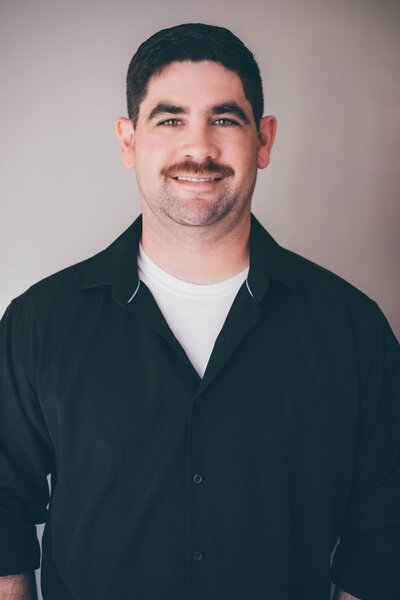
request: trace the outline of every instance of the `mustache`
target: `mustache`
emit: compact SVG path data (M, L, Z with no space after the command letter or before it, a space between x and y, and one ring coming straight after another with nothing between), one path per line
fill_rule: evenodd
M233 176L234 172L233 168L227 165L216 163L212 161L208 161L201 163L197 163L187 160L182 162L173 164L167 167L164 167L161 171L162 176L168 176L173 177L177 173L181 174L184 173L199 174L197 173L214 175L216 174L225 177Z

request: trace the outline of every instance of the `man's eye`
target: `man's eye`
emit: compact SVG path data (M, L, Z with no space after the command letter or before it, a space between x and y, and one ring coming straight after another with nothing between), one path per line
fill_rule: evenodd
M235 121L231 119L225 118L220 118L213 122L216 124L220 126L232 126L237 125L239 124Z
M170 127L172 127L180 124L182 122L178 119L174 119L173 118L166 120L159 123L159 125Z

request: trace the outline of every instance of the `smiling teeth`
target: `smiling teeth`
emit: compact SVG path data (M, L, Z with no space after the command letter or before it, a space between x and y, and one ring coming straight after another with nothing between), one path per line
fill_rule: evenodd
M215 181L219 179L220 178L199 178L184 176L177 176L176 179L182 181L198 182L202 182Z

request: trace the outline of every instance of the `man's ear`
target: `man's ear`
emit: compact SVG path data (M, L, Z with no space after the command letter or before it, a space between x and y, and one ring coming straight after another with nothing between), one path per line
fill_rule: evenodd
M131 170L134 168L134 130L133 123L129 118L121 117L116 120L115 125L116 132L119 139L120 143L121 160L125 167Z
M262 169L267 167L270 161L270 154L275 138L277 127L277 119L273 116L269 115L261 118L258 134L258 149L257 153L258 159L258 168Z

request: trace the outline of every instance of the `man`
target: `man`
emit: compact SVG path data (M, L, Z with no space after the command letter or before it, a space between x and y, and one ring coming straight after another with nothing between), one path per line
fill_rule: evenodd
M199 24L187 24L160 31L141 45L129 66L127 83L129 117L116 120L124 166L135 170L142 202L142 214L114 243L99 254L39 282L11 303L1 322L1 374L0 598L35 598L31 574L40 564L34 523L46 522L43 541L42 587L44 600L134 599L139 600L329 600L333 581L338 599L391 600L399 599L400 495L400 454L399 351L397 342L378 304L336 275L279 246L249 211L258 169L267 167L276 131L276 118L264 115L260 73L251 52L227 29ZM45 478L51 472L51 496Z

